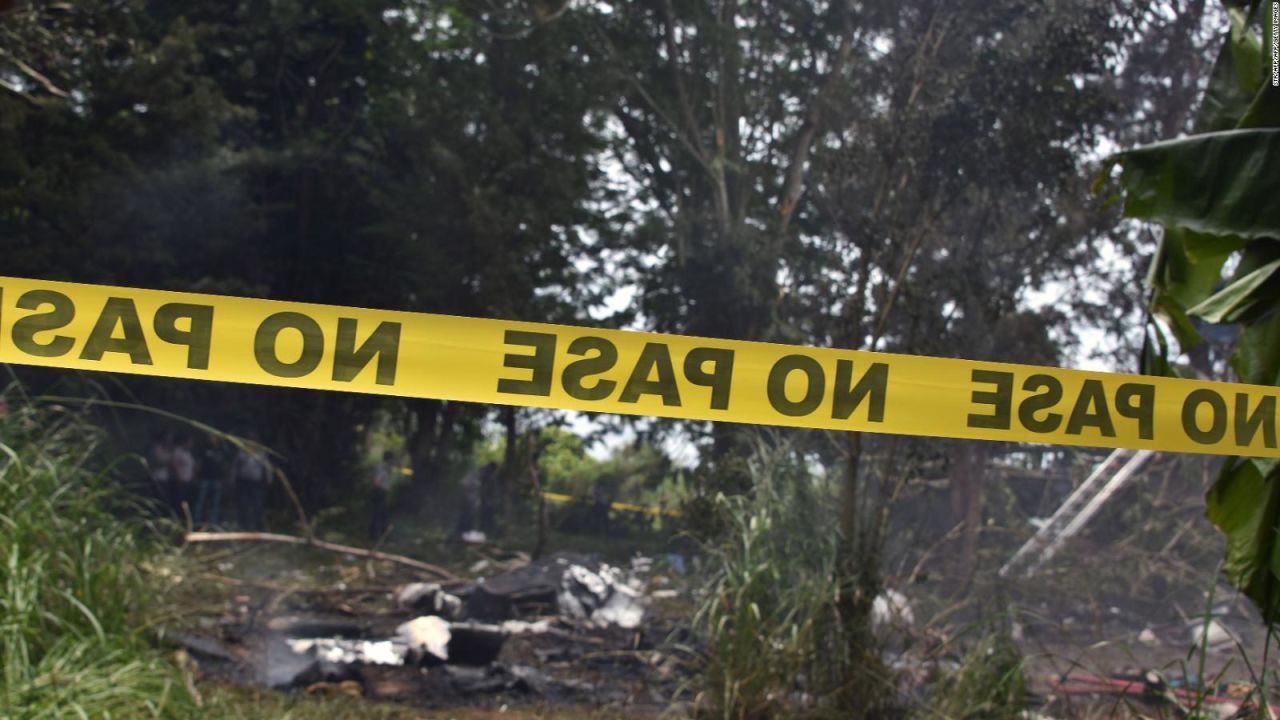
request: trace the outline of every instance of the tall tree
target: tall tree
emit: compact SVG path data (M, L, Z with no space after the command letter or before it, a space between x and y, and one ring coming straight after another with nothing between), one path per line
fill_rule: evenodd
M379 265L403 275L411 308L426 311L547 322L582 322L606 285L587 277L584 256L612 231L597 209L608 199L594 160L602 148L598 103L600 78L587 67L587 57L571 49L571 27L520 15L521 6L475 2L446 6L422 2L405 7L393 23L405 25L396 42L426 51L401 68L398 88L382 97L375 109L382 133L373 141L380 169L374 185L380 220L371 232L395 246L399 255ZM454 403L426 400L412 403L415 419L411 450L420 481L430 483L441 468L460 415L477 412ZM501 477L509 481L521 467L512 454ZM514 438L516 414L507 408L500 417ZM510 26L525 18L531 24Z
M0 210L8 273L325 302L538 320L570 320L591 304L578 262L585 244L608 232L586 208L602 199L593 193L598 129L591 123L592 77L556 37L554 24L519 37L504 35L490 3L340 2L161 3L131 0L94 7L35 1L0 22L9 42L0 63L4 70ZM178 404L235 429L255 425L292 459L307 502L320 505L348 497L356 472L359 427L378 400L254 388L185 388L170 383L137 381L146 401ZM426 402L414 405L419 431L414 454L425 470L459 438L455 424L478 421L482 411Z
M1150 9L1124 2L980 3L959 13L957 6L925 2L883 8L882 30L872 38L867 61L849 78L834 128L816 149L809 213L788 264L783 317L791 320L795 333L839 346L1020 362L1055 364L1083 318L1099 315L1118 325L1133 302L1109 304L1079 293L1065 306L1038 308L1027 303L1027 293L1046 287L1082 288L1076 279L1098 272L1118 286L1135 279L1110 267L1111 257L1137 252L1134 236L1112 234L1116 215L1098 212L1088 190L1098 148L1134 131L1133 123L1155 112L1171 118L1190 102L1189 95L1152 99L1160 74L1146 60L1131 56L1149 41L1158 46L1201 17L1156 26ZM844 528L867 553L880 546L884 514L865 511L897 493L902 473L867 472L862 463L864 436L847 436ZM957 567L962 577L971 576L981 520L981 486L986 454L997 449L985 444L947 443L955 520L965 530ZM1144 92L1116 92L1121 74ZM1183 75L1186 66L1176 63L1159 71Z

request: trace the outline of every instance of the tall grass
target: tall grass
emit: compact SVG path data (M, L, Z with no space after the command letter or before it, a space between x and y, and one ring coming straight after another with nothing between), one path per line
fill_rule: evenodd
M832 490L824 478L814 476L783 444L761 444L749 465L754 487L749 495L716 498L715 506L725 531L720 542L705 548L712 568L694 623L707 641L707 650L696 678L700 712L726 719L786 717L816 717L865 718L890 716L893 687L870 624L871 597L848 601L856 593L855 580L838 573L839 542Z
M144 514L113 487L95 453L101 437L79 414L57 406L42 408L19 404L0 420L0 620L0 718L132 718L189 717L195 705L179 669L149 647L136 628L155 599L141 566L153 551L145 539Z
M978 637L975 644L964 657L959 666L945 678L933 694L927 707L921 709L918 714L922 717L962 720L1015 720L1026 717L1027 683L1022 653L1010 634L1007 619L1002 616L995 616L969 630Z

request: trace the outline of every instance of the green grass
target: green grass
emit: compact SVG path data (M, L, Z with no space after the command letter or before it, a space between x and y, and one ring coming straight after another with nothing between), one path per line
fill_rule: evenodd
M379 703L347 696L339 692L310 694L304 693L289 694L219 682L200 684L204 707L197 716L204 720L309 720L316 717L331 720L637 720L676 720L652 711L632 711L614 707L588 707L557 705L540 705L489 709L481 708L455 708L427 710L386 703Z
M41 409L21 404L0 420L0 637L0 717L15 720L34 718L178 718L191 717L195 707L183 672L148 644L139 627L157 597L142 566L155 549L146 539L155 533L142 520L146 514L126 501L124 494L113 488L95 453L100 435L76 413L55 405Z
M706 548L710 571L693 623L708 643L692 684L697 706L708 716L730 720L778 717L835 718L879 718L893 715L893 685L880 656L880 646L870 626L871 595L857 592L838 565L839 543L831 499L823 484L783 447L761 449L750 463L754 490L748 495L715 498L715 508L725 531L718 542Z

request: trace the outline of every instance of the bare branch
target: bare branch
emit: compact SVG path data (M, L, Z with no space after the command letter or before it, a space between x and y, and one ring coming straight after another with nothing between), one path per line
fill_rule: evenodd
M890 312L895 304L906 275L914 261L915 256L929 230L929 224L925 223L918 229L910 245L896 276L888 298L880 309L869 349L874 350L886 326Z
M679 105L679 110L686 126L686 132L692 136L692 143L697 150L701 160L705 161L707 157L707 152L697 131L698 127L694 113L679 65L679 50L674 38L674 15L671 0L664 0L663 4L664 24L664 42L668 56L668 61L672 75Z
M70 97L69 93L56 86L50 79L21 60L7 53L5 53L11 63L12 62L18 70L41 86L44 90L50 94L60 98L66 99Z
M653 97L617 53L612 43L601 29L592 24L587 33L587 42L595 45L609 61L617 64L620 69L620 74L630 87L638 94L645 104L670 130L681 144L706 170L710 171L710 165L681 129L680 125L673 120Z
M852 53L854 37L854 30L846 24L834 61L822 83L811 101L806 118L798 133L789 163L780 205L781 221L778 232L779 239L786 236L796 205L803 191L806 170L814 141L823 124L823 107L839 80Z
M1 79L0 80L0 88L8 91L27 103L31 106L38 109L44 106L36 99L27 94L19 88Z

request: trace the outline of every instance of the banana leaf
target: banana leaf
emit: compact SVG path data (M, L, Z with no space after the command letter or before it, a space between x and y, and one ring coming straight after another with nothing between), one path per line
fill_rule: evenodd
M1248 129L1208 133L1149 145L1121 153L1118 158L1123 167L1122 182L1126 191L1125 215L1205 234L1250 239L1280 237L1280 140L1280 129Z

